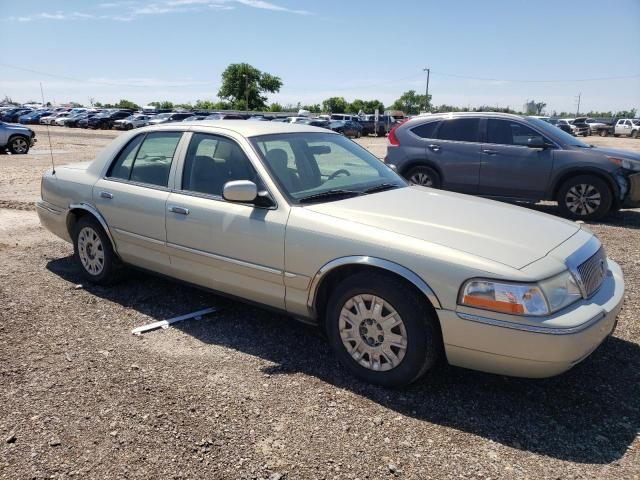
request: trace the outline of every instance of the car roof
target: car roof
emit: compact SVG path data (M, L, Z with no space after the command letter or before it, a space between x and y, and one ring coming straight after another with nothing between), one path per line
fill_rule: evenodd
M252 122L244 120L203 120L201 121L188 121L179 123L180 128L187 127L196 127L200 130L209 128L214 129L223 129L232 131L246 137L274 134L299 133L315 133L319 132L326 133L332 133L325 129L297 123L269 122ZM160 124L160 125L149 127L146 129L154 130L175 129L177 124Z

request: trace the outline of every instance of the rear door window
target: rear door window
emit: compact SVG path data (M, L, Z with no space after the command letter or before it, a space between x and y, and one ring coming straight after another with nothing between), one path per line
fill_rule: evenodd
M457 118L459 119L444 120L442 121L437 135L438 139L444 140L468 142L479 142L479 130L480 118Z
M413 133L422 138L426 138L431 139L435 138L435 132L439 123L438 121L434 121L426 123L417 126L411 129Z

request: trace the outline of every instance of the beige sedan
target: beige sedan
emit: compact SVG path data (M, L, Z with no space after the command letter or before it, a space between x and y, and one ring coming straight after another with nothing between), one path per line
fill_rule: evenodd
M227 121L168 124L140 129L118 137L91 163L58 167L44 175L38 211L43 226L74 244L77 263L89 281L104 284L114 281L125 265L136 266L238 298L272 307L323 328L340 362L360 379L387 386L405 385L421 377L444 354L450 364L494 373L531 377L558 375L584 359L613 331L624 293L623 275L618 265L607 257L598 239L580 225L537 212L487 200L407 184L402 178L363 148L339 135L316 127L269 122Z

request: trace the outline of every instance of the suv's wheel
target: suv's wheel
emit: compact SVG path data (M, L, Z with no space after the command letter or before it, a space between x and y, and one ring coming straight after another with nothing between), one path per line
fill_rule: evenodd
M22 136L15 136L10 139L8 146L9 151L13 154L27 154L29 150L30 145L28 144L30 143L28 139Z
M608 131L605 129L601 130L600 129L599 135L602 137L607 137L608 135Z
M92 283L104 285L110 283L115 280L118 266L116 257L114 253L109 239L99 223L92 216L86 215L81 217L76 226L74 234L74 256L81 269L84 277Z
M632 138L636 138L637 139L639 135L639 130L634 130L631 135Z
M418 166L409 170L405 176L405 177L411 184L434 188L440 188L441 184L441 180L439 174L432 168L425 166Z
M404 386L416 380L435 364L442 349L442 340L437 322L423 300L407 290L406 285L394 277L376 273L365 272L349 277L340 283L329 299L326 323L328 338L341 364L357 377L364 381L388 387Z
M573 219L586 220L597 220L603 217L610 211L613 200L613 195L611 190L605 181L592 175L579 175L568 180L562 185L558 192L557 196L558 206L563 215Z

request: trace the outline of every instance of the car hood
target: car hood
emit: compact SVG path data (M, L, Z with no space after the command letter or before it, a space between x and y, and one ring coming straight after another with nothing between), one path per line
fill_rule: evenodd
M624 158L629 159L635 161L640 161L640 153L632 152L632 151L616 149L608 148L595 147L587 151L600 153L606 155Z
M315 212L401 234L468 253L515 268L520 269L541 258L580 230L576 223L524 208L471 196L414 186L304 207Z

